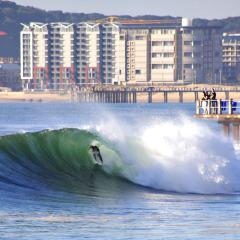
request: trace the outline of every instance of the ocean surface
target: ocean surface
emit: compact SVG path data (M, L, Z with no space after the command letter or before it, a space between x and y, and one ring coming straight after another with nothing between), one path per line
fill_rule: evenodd
M7 239L19 240L52 239L137 239L142 240L149 239L240 239L240 163L239 144L224 136L222 126L212 121L195 120L193 116L196 107L192 104L123 104L109 105L61 103L0 103L0 240ZM103 159L103 166L96 165L89 147L92 145L98 146Z

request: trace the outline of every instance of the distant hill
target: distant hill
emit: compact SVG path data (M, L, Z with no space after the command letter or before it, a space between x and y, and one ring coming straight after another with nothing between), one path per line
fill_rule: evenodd
M7 36L0 37L0 56L7 57L19 57L20 45L20 32L22 27L19 23L39 22L72 22L77 23L77 22L93 20L102 19L108 17L108 16L102 14L96 13L87 14L83 13L65 13L61 11L47 11L32 7L27 7L19 5L13 2L0 0L0 31L8 32ZM225 19L217 20L195 19L193 24L204 26L208 25L219 24L223 26L223 31L240 31L240 17L234 17ZM168 19L174 17L168 16L157 16L147 15L134 17L126 15L123 15L119 18L130 19L145 19L143 20L152 19Z

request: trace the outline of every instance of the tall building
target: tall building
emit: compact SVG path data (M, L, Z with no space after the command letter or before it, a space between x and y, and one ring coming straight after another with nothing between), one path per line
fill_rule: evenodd
M177 65L176 77L177 81L187 82L202 83L216 83L219 81L222 67L222 37L221 28L213 26L205 27L196 27L192 26L191 21L183 19L182 27L178 29L177 38L177 58L176 67Z
M21 31L21 35L20 39L21 43L20 45L21 49L20 59L21 63L21 78L23 82L23 86L27 86L31 88L48 88L49 77L48 72L49 74L49 68L48 70L49 64L49 51L48 53L49 45L49 38L48 25L40 23L30 23L30 25L23 24L23 30Z
M75 59L76 75L77 83L101 83L100 70L100 28L99 24L93 23L80 23L76 26L75 49Z
M75 49L74 38L74 24L64 23L51 23L49 26L49 31L50 37L47 39L49 40L48 55L49 68L50 88L57 89L63 89L68 88L69 84L75 84L75 60L74 53Z
M223 36L222 45L223 49L223 81L232 82L240 81L240 33L224 33Z
M194 27L189 19L177 19L145 21L141 20L119 20L111 17L108 21L89 23L70 24L66 23L52 23L48 24L32 23L23 26L21 34L21 78L34 88L43 88L60 89L67 88L73 84L93 84L97 83L110 84L127 84L168 83L172 84L179 83L212 83L218 79L221 71L221 31L219 27Z

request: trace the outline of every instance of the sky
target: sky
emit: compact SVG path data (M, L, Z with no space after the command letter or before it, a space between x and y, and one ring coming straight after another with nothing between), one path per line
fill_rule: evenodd
M240 0L11 0L19 4L24 5L37 7L48 10L61 10L65 12L75 12L94 13L92 12L102 13L108 15L115 15L128 14L133 16L140 15L144 15L151 14L161 16L169 15L174 16L179 16L191 18L206 18L210 19L219 18L224 18L234 16L240 16Z

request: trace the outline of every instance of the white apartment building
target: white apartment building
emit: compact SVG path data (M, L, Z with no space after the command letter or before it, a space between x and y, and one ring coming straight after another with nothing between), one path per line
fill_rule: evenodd
M69 84L75 84L75 73L74 69L75 65L74 52L75 48L74 41L74 24L64 23L51 23L49 27L50 36L49 40L50 48L49 50L50 52L48 57L49 61L50 74L49 76L51 80L51 88L56 89L61 89L68 88Z
M49 56L48 49L48 29L47 24L37 23L30 23L30 25L23 24L23 29L21 33L21 45L20 43L21 49L21 78L23 82L23 85L28 86L32 88L48 88L48 54Z
M41 23L30 23L30 25L23 25L23 29L21 33L21 74L22 80L31 83L30 86L36 88L44 88L61 89L66 88L73 84L94 84L98 83L111 84L138 84L157 83L161 84L190 83L212 83L218 79L221 71L221 30L217 27L194 27L189 19L176 19L152 21L134 20L122 20L112 19L109 21L94 23L81 23L77 24L61 23L39 24Z
M76 73L76 78L79 84L97 83L101 83L100 68L100 28L99 24L91 23L79 23L76 27L75 47Z
M107 23L101 25L101 30L100 49L100 53L101 75L101 81L102 83L111 84L117 79L118 79L119 71L119 57L118 55L119 51L119 47L120 33L119 26L114 23Z

